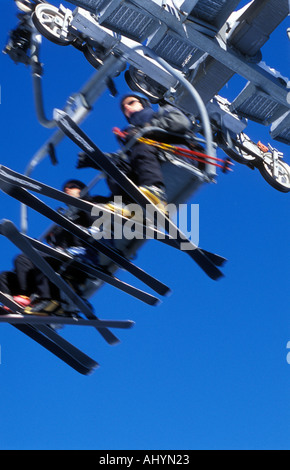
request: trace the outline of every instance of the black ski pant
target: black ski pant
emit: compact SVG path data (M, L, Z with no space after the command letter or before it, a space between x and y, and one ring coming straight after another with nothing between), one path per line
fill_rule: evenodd
M129 158L130 162L128 166L121 163L118 166L120 170L124 173L138 186L155 186L165 191L164 181L159 158L159 151L155 147L142 143L136 143L130 152ZM120 195L125 196L124 191L119 187L115 181L108 179L108 184L114 196Z
M12 295L10 296L23 295L27 295L26 293L21 291L18 279L16 273L12 271L8 271L0 273L0 291L5 294Z
M164 189L164 184L163 175L161 169L161 165L159 159L159 151L155 147L142 143L136 143L132 149L130 157L131 166L136 179L136 184L139 186L156 186L159 188Z
M0 290L5 293L13 296L18 295L25 295L29 297L33 294L35 294L44 299L53 299L57 300L60 299L60 294L59 290L32 262L26 255L22 254L16 257L14 261L14 271L8 272L2 272L0 275ZM49 257L44 257L51 267L55 270L59 269L61 262Z
M32 262L26 255L22 254L15 259L15 271L20 285L20 289L23 291L29 292L29 295L35 294L44 299L60 299L60 294L59 290ZM47 256L42 256L55 271L59 269L61 263L59 261Z

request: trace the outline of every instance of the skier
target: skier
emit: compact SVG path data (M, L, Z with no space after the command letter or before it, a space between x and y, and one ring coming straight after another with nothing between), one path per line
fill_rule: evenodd
M162 142L173 143L186 146L186 141L183 135L192 129L192 122L178 109L170 105L166 105L155 112L147 98L137 93L130 93L123 96L120 103L121 109L129 124L130 125L121 133L123 137L118 140L125 146L135 134L141 129L149 126L158 127L168 131L167 135L163 133L161 138L159 133L153 131L145 135L151 139L162 138ZM167 204L167 199L165 185L161 167L160 152L156 147L136 141L125 153L125 155L115 154L111 155L119 169L129 177L150 200L153 204L158 205L162 210ZM112 179L108 178L108 185L112 192L112 196L123 196L127 204L129 195L125 195L120 187ZM80 154L78 162L77 168L84 168L89 166L93 166L91 160L84 154ZM107 205L113 210L119 210L111 204ZM173 137L169 132L176 134Z
M23 313L34 315L69 315L68 307L62 299L59 289L38 269L26 255L20 253L14 261L14 271L0 273L0 290L4 293L13 296L15 301L25 308ZM83 245L81 241L71 233L58 226L54 226L46 237L47 243L55 248L60 248L66 251L80 261L94 265L98 265L99 261L98 254ZM94 220L88 213L72 208L65 215L76 224L85 228L91 227ZM79 293L80 287L86 280L86 275L72 269L68 268L65 273L66 278L74 289ZM79 198L86 185L78 180L70 180L63 185L63 191L70 196ZM43 255L45 259L56 272L61 266L61 262L51 257ZM86 200L90 201L93 199L88 195L81 197Z

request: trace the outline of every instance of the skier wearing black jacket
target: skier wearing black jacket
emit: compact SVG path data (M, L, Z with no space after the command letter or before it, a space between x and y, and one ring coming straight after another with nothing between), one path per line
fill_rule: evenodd
M121 98L121 109L129 124L129 126L122 132L125 137L118 140L125 146L135 134L141 129L149 126L162 128L168 132L168 136L162 132L162 141L169 143L177 143L183 145L187 143L184 138L170 135L169 133L180 134L181 136L191 130L192 124L185 114L175 107L169 105L165 105L155 112L147 99L138 93L129 93ZM111 155L119 169L129 177L154 204L158 204L166 207L167 201L165 186L161 167L160 152L156 147L136 141L125 153L125 158L116 153ZM117 184L112 179L108 178L108 185L112 192L112 196L123 196L126 203L128 197ZM78 168L83 168L92 166L92 162L85 154L81 154L78 161ZM161 137L156 131L145 135L152 139Z

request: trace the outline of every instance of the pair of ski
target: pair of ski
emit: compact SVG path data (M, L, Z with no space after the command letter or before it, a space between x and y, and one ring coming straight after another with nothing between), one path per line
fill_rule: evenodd
M0 292L0 301L8 310L3 307L0 307L0 321L9 323L17 329L35 341L71 367L79 373L85 375L89 375L93 373L95 369L99 367L98 363L70 343L58 334L51 326L44 324L32 325L33 318L28 318L28 315L23 315L23 308L8 295ZM46 317L45 322L49 321Z
M108 176L115 180L118 184L129 196L134 201L146 212L147 207L153 206L152 202L140 190L125 174L120 171L107 155L102 152L94 143L70 117L68 114L61 110L55 109L54 114L54 118L58 126L64 133L67 136L87 154L94 164L95 164ZM225 263L226 259L220 256L207 251L200 248L188 239L170 219L155 205L154 210L160 220L164 221L164 226L167 233L175 233L175 238L169 236L159 240L163 242L180 249L186 244L187 248L186 252L200 267L211 279L216 280L222 277L223 275L219 268Z

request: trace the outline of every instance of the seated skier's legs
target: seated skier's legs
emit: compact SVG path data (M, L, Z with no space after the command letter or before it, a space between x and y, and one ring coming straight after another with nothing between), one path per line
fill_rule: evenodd
M132 182L136 184L139 188L149 199L155 205L159 204L161 208L167 205L166 198L165 186L159 158L159 153L156 148L143 143L137 143L131 150L125 165L122 159L113 161L116 165ZM115 202L106 204L110 210L121 212L124 217L132 217L132 213L125 209L127 205L133 202L129 195L111 178L107 178L108 185L112 193L111 200L117 197L122 197L122 206L121 206Z
M18 276L19 274L18 268L23 256L24 255L18 255L14 261L14 270L10 271L2 272L0 275L0 290L5 294L12 296L16 302L18 302L21 306L25 306L29 305L30 301L29 297L33 291L30 282L26 278L28 271L23 270L20 277ZM30 265L30 261L28 264Z
M14 259L15 271L2 272L0 275L0 290L5 294L11 295L20 306L25 308L25 313L30 314L55 314L60 315L64 313L60 291L32 262L26 255L20 254ZM49 257L45 257L47 261L54 270L58 270L61 264L59 261Z
M161 204L165 206L167 204L164 180L159 159L159 152L155 147L142 143L136 143L131 152L130 159L133 171L135 176L134 177L136 183L144 194L155 204Z
M163 190L165 189L163 180L163 176L160 163L158 154L158 150L154 147L143 143L136 143L131 152L130 159L132 168L134 173L136 184L139 186L155 186Z
M27 296L25 292L21 291L17 275L15 271L8 271L0 273L0 290L2 293L12 297L14 301L18 303L22 308L30 304L30 300L29 296ZM9 311L9 307L4 307L5 309Z
M35 292L35 267L31 260L24 254L20 254L15 258L14 263L15 271L19 285L19 290L18 294L25 295L29 297Z
M22 254L15 259L15 269L19 283L20 291L24 292L32 298L32 303L25 309L25 313L30 314L39 314L40 312L50 314L62 314L63 312L61 305L61 299L59 290L33 263L26 255ZM53 258L44 256L45 259L54 270L58 270L61 263Z

